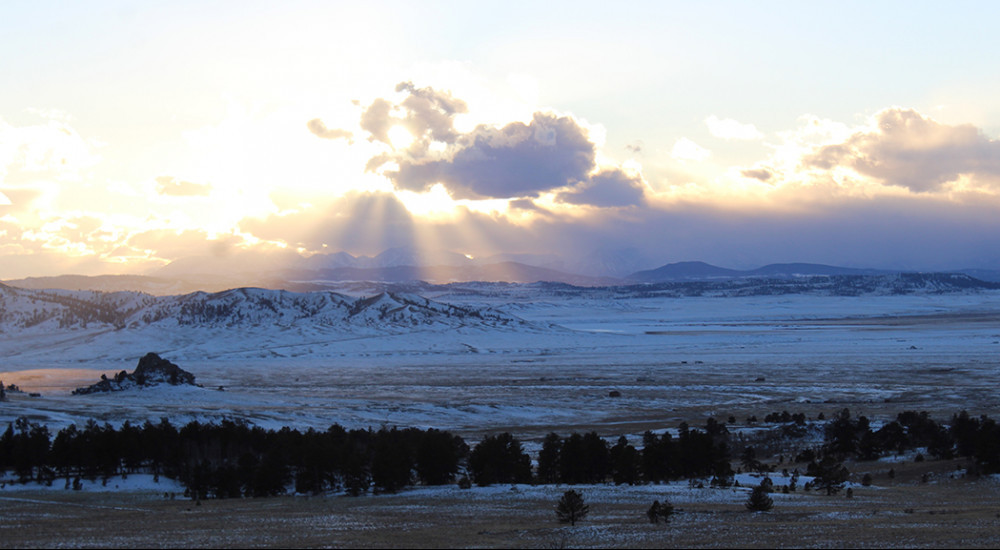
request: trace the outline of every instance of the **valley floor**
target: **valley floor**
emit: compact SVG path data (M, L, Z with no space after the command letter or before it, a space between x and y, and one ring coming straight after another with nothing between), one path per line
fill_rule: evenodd
M55 428L92 418L113 423L169 417L175 424L237 417L265 427L325 428L336 422L351 429L385 425L433 427L479 438L485 432L508 430L525 437L540 437L549 431L595 429L608 436L674 426L684 420L700 426L708 416L740 418L784 410L815 415L847 408L874 417L910 409L949 415L966 408L971 414L997 414L1000 400L1000 294L843 298L797 296L579 302L568 300L503 305L528 320L568 327L544 331L445 330L356 337L314 330L261 327L246 331L136 330L34 334L0 341L0 380L41 395L14 394L0 408L0 426L22 415ZM134 369L137 359L151 350L196 375L203 388L164 387L117 393L70 396L71 389L95 383L101 374Z

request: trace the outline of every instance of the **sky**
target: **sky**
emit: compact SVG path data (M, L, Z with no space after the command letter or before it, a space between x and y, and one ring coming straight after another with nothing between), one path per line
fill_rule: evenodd
M998 4L990 2L502 2L111 2L4 2L0 12L0 279L63 274L151 273L182 257L254 257L275 259L338 252L371 256L393 247L451 251L478 258L504 253L579 257L628 250L654 266L693 259L744 270L775 262L812 262L858 267L928 270L1000 267L1000 71L996 70Z

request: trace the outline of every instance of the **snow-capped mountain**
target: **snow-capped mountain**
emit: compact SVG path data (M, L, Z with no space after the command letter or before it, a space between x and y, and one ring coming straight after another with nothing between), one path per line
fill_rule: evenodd
M376 331L404 331L414 327L435 328L540 328L518 318L489 309L457 306L435 302L413 294L385 292L371 297L352 297L332 292L314 292L302 293L254 288L241 288L215 293L197 292L185 295L156 297L136 292L112 292L49 290L45 291L22 289L0 284L0 331L38 330L43 331L76 328L130 329L148 327L236 328L269 326L286 327L305 325L315 328L325 327L348 333Z

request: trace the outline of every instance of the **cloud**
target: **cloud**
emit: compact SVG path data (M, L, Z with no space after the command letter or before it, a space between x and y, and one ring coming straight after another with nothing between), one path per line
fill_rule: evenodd
M0 192L0 206L9 206L13 204L11 200L1 191Z
M770 263L799 261L863 267L918 269L952 269L964 267L1000 267L1000 219L996 218L997 200L965 205L928 195L886 195L863 198L843 196L826 197L788 209L766 204L741 209L708 201L667 203L651 200L648 189L643 191L644 202L633 208L594 208L581 215L558 208L549 210L528 198L512 199L510 216L459 209L454 216L427 219L411 215L391 192L354 193L300 210L240 222L240 231L269 242L286 242L289 250L338 251L372 255L396 246L449 250L480 256L501 252L545 254L556 253L569 261L600 249L636 248L658 264L695 259L733 268L753 268ZM629 175L607 169L591 179L599 184L555 191L556 199L570 201L573 189L581 189L578 203L624 204L629 191ZM156 243L157 254L197 254L198 242L174 242L174 235L164 232L160 237L174 246ZM617 191L603 197L596 189Z
M321 138L328 139L344 139L351 140L353 133L347 130L334 128L328 128L322 120L316 118L307 122L307 127L311 133Z
M396 91L410 93L401 103L408 113L404 121L404 126L416 137L429 136L432 140L448 143L453 143L458 135L453 126L453 119L455 115L468 112L468 108L465 102L453 97L450 93L438 91L429 87L417 88L410 82L404 82L397 85Z
M687 138L683 137L676 141L671 151L671 156L675 159L685 161L689 160L694 161L703 161L711 156L711 152Z
M410 82L401 82L396 87L396 92L406 92L406 97L397 105L383 98L377 98L366 108L361 117L361 128L369 133L372 140L392 145L389 133L392 128L398 126L405 128L415 139L414 150L426 149L432 141L447 143L454 143L459 134L454 127L454 116L467 112L468 108L464 101L453 97L450 93L437 90L430 87L418 88Z
M471 199L534 197L543 192L584 182L595 167L596 150L586 131L571 117L545 113L535 113L530 123L514 122L500 128L481 126L462 136L448 157L437 159L414 159L400 155L392 157L399 169L385 173L397 188L420 192L425 191L436 183L442 183L455 199Z
M561 202L580 205L588 205L602 207L619 207L640 205L644 203L644 186L641 178L629 175L618 169L612 169L603 171L593 176L587 181L574 187L571 191L562 192L557 195L557 199Z
M711 134L716 137L728 140L755 140L763 138L763 134L757 130L753 124L744 124L732 119L721 119L713 115L704 120Z
M207 232L198 229L177 231L172 229L158 228L143 231L133 234L125 241L126 245L136 250L146 251L153 256L166 260L171 260L187 256L216 255L222 243L226 246L231 246L240 243L241 239L232 235L222 235L212 239Z
M903 187L918 193L941 191L944 186L967 175L994 188L1000 187L1000 140L991 140L973 125L950 125L942 124L911 109L891 108L878 113L873 117L874 126L853 133L843 142L824 145L802 159L803 165L829 171L837 167L847 167L864 176L874 178L886 185Z
M365 110L362 114L360 124L361 128L370 134L370 139L388 144L390 143L388 132L399 120L390 115L394 107L389 101L382 98L377 98Z
M53 233L67 243L80 243L85 242L91 245L92 249L103 251L108 249L108 244L113 234L102 229L103 223L100 217L93 215L81 215L61 219L56 223L46 224L51 226L60 225Z
M762 182L767 182L771 180L774 174L769 170L765 168L756 168L754 169L745 169L740 172L742 176L758 180Z
M508 203L508 207L513 210L529 211L534 212L542 212L549 213L549 211L536 204L534 200L527 198L519 199L512 200Z
M615 207L638 204L643 201L645 185L640 177L628 176L617 167L597 166L597 146L586 126L572 116L548 112L535 112L529 121L515 121L499 126L481 124L466 132L458 131L454 125L455 117L468 111L467 103L451 94L429 87L419 88L409 81L396 85L396 92L405 94L397 103L380 97L371 102L361 115L360 126L368 135L369 140L390 146L367 160L366 170L386 176L396 190L423 193L440 184L455 200L534 199L545 193L556 191L565 203ZM394 128L405 128L413 139L405 148L392 140ZM633 150L640 151L641 143Z
M0 181L6 185L31 186L34 182L43 180L78 181L82 179L81 171L96 164L100 159L93 151L95 144L85 139L73 128L67 124L56 120L48 120L43 124L24 126L13 126L0 119Z
M213 188L208 184L200 184L181 180L168 176L161 176L156 178L156 188L158 193L162 195L175 196L181 197L186 196L208 196Z

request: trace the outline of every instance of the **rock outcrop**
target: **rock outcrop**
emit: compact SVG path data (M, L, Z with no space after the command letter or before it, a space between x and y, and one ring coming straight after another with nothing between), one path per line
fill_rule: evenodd
M161 384L178 385L197 385L193 374L182 369L175 364L158 356L154 353L148 353L140 359L136 368L131 374L123 370L110 379L105 375L101 375L101 380L97 383L88 387L77 388L73 391L73 395L83 395L93 393L119 391L139 387L149 387Z

